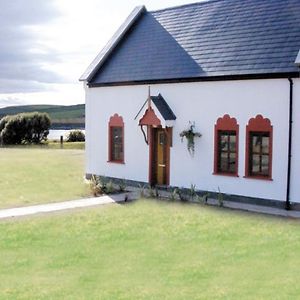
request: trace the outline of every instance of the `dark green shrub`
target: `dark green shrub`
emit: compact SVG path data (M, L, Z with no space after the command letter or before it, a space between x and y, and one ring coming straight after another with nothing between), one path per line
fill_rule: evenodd
M50 118L48 114L44 113L32 112L34 113L24 113L11 116L7 116L1 119L0 124L0 137L3 144L12 144L10 145L19 144L29 144L33 143L37 144L47 139L47 138L51 124Z
M80 130L73 130L72 132L71 130L67 137L67 142L81 142L85 141L85 134Z

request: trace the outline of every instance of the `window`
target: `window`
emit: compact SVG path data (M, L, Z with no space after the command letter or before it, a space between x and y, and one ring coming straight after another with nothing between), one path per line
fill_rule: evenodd
M109 161L112 162L124 163L124 123L122 117L121 117L117 114L116 114L110 118L109 125L109 142L108 140L109 146Z
M232 118L228 115L224 115L223 117L218 119L215 128L215 155L214 170L214 174L226 175L237 176L238 174L238 131L239 127L235 118Z
M235 173L236 165L236 132L234 131L218 131L218 159L217 172L220 173Z
M246 129L246 172L245 176L248 177L262 179L271 179L272 163L272 128L270 120L262 117L263 116L259 115L254 118L250 119Z

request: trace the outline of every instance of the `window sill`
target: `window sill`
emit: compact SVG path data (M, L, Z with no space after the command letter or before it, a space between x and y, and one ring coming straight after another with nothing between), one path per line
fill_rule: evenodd
M214 175L222 176L235 177L239 177L239 175L235 173L225 173L217 172L219 173L216 172L211 173Z
M107 163L120 164L125 164L125 162L123 161L118 161L108 160Z
M244 178L249 179L255 179L268 181L272 181L274 180L270 177L261 176L257 175L249 176L251 175L245 175Z

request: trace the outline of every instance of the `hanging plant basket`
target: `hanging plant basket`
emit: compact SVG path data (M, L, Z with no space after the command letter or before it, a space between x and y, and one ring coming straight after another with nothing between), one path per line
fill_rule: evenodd
M190 123L189 129L185 130L183 130L180 134L181 140L183 143L183 139L186 138L187 142L187 149L191 156L194 156L195 148L195 140L194 142L195 137L199 137L203 136L198 132L196 132L194 131L195 127L195 125L193 122L192 124Z

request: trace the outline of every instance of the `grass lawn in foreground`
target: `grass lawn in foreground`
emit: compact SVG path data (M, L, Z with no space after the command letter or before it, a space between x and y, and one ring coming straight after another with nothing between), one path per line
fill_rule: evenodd
M146 200L141 200L127 205L108 205L95 208L0 222L0 299L148 299L299 299L300 291L300 221L269 217L203 206Z
M89 193L83 179L84 175L84 151L74 149L66 150L52 149L33 147L16 147L14 148L0 148L0 164L1 168L0 177L0 208L35 204L77 199L87 196Z

